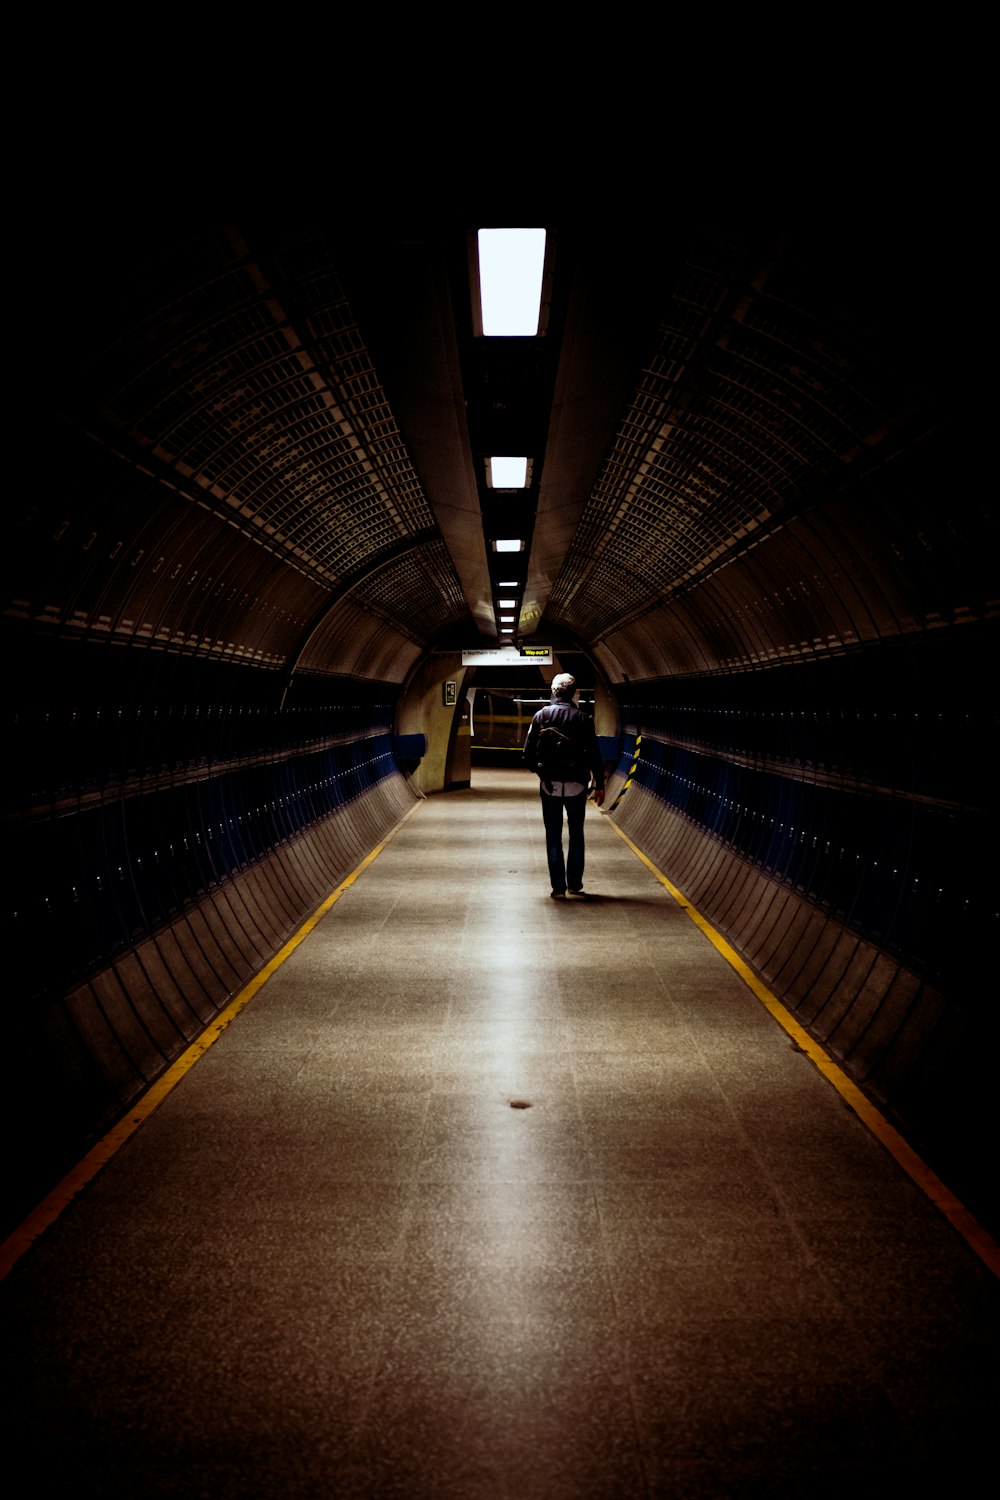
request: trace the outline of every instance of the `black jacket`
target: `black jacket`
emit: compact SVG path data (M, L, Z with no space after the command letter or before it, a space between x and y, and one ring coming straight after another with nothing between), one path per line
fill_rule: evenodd
M529 727L523 750L523 761L537 772L537 741L542 724L551 723L572 741L574 750L573 763L579 765L580 775L566 779L578 780L586 786L592 776L596 788L603 789L605 785L605 771L593 722L590 716L572 702L556 701L544 707L535 714Z

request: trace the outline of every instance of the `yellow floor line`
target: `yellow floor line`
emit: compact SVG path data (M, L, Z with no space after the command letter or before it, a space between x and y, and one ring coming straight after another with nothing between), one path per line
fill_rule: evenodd
M805 1030L728 943L615 823L609 819L610 826L652 873L742 979L774 1018L918 1186L943 1214L973 1250L996 1275L1000 1276L1000 1246L922 1160L856 1085Z
M422 804L423 798L406 811L398 823L367 855L200 1035L142 1096L128 1114L111 1129L28 1216L0 1247L0 1281L6 1276L16 1262L69 1205L158 1107L273 974L312 931L323 917L391 841Z

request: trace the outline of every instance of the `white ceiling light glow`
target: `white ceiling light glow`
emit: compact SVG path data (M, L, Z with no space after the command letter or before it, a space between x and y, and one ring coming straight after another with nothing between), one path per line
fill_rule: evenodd
M535 337L538 331L546 237L544 229L497 229L479 229L478 240L483 335L489 337Z
M497 456L488 458L489 480L490 486L495 489L504 489L525 488L527 483L527 471L528 461L526 457Z

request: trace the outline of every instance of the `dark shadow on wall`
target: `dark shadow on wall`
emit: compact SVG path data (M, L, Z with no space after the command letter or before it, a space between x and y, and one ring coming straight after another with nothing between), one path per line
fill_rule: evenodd
M615 818L892 1118L933 1167L993 1232L1000 1230L1000 1204L993 1159L998 1123L992 1060L999 1035L995 963L999 903L994 849L998 828L995 766L1000 762L997 705L988 687L997 655L997 625L993 623L885 643L806 664L632 686L619 707L627 736L612 794L632 777Z
M26 633L8 623L7 778L5 785L4 933L9 979L5 1040L10 1066L3 1097L6 1138L23 1142L8 1171L4 1227L9 1229L189 1044L413 802L392 752L393 686L349 679L304 678L286 694L280 673L237 664Z

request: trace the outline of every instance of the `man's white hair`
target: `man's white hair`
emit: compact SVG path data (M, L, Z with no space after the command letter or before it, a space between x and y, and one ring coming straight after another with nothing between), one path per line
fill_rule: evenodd
M552 679L551 688L553 696L562 699L572 698L576 685L575 677L568 673L559 673Z

